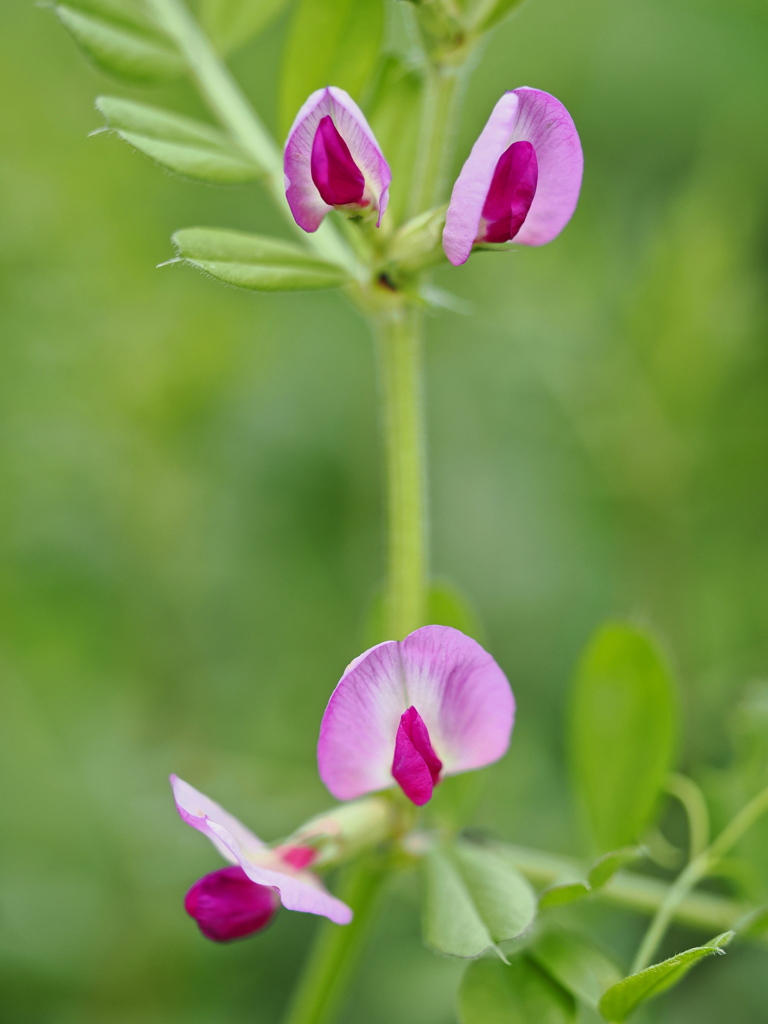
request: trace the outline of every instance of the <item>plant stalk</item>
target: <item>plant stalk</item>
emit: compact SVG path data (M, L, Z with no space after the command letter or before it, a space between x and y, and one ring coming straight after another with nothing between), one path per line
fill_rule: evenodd
M465 74L465 65L429 65L422 105L420 129L420 142L409 199L408 216L413 217L429 209L444 199L447 174L457 127L459 109Z
M319 926L319 931L300 981L294 992L283 1024L329 1024L340 1007L347 987L358 961L369 926L388 874L385 863L364 858L348 868L339 896L352 907L355 916L349 925L340 926L324 920Z
M768 786L751 800L731 821L709 847L694 858L667 891L645 935L631 969L631 973L636 973L650 964L678 908L699 881L707 875L722 857L726 855L748 830L768 809Z
M422 316L420 310L401 304L380 315L376 322L380 384L382 396L386 465L388 528L388 569L386 601L388 636L393 639L400 639L426 623L427 553L425 459L422 369L423 355Z

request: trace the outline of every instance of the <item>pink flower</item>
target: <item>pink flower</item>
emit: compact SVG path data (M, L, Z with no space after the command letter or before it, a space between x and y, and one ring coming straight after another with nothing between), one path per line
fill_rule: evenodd
M501 758L508 748L514 717L514 699L508 681L496 662L480 645L457 630L441 626L427 626L413 632L401 642L388 641L370 649L351 663L332 695L322 721L318 749L319 774L334 797L345 801L397 784L417 806L427 803L440 777L483 767Z
M208 836L225 859L238 866L209 874L195 884L186 896L185 907L208 937L223 941L259 930L268 924L280 903L288 909L322 915L339 924L347 924L353 918L350 908L327 891L315 874L307 869L315 857L312 847L297 846L269 847L235 818L217 804L173 774L171 783L178 813L185 822Z
M545 92L523 86L501 96L456 180L448 208L443 236L443 247L450 262L458 266L467 260L475 243L516 241L521 244L536 246L548 243L560 233L573 215L580 191L583 168L583 156L577 131L567 110L556 98Z
M297 224L307 232L315 232L330 209L337 208L353 214L368 213L377 216L377 227L387 207L390 169L362 112L347 93L337 87L329 87L315 91L300 110L289 133L285 148L284 165L287 201Z

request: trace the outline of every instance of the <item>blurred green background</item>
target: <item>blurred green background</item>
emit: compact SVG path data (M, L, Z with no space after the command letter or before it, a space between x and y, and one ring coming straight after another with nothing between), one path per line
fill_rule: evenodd
M285 233L256 187L219 190L175 180L110 136L86 137L100 122L92 103L99 91L130 95L89 68L52 14L24 0L0 5L0 263L0 762L3 778L0 835L0 1017L10 1024L131 1024L275 1022L317 922L283 912L269 934L225 948L204 941L180 906L188 885L220 864L211 846L180 823L165 778L174 769L272 839L330 803L315 771L314 745L322 709L346 662L361 650L366 609L382 575L381 473L372 351L363 322L336 294L263 298L225 288L182 267L154 268L171 255L170 232L193 223ZM734 707L768 668L768 135L768 6L761 0L533 0L493 38L470 90L456 153L460 162L502 90L526 83L553 92L567 104L582 134L587 169L581 205L565 235L544 249L475 256L465 268L440 270L439 283L475 303L475 319L440 314L428 322L428 375L434 568L470 595L518 698L519 716L511 754L492 771L476 820L514 841L576 853L583 849L564 777L562 730L568 678L587 636L606 614L634 614L658 627L679 670L686 731L680 761L725 809L742 783L722 773L732 756ZM345 1024L449 1024L459 965L420 948L415 886L404 881L372 938ZM768 1016L766 953L741 946L696 973L643 1019L664 1024L764 1023ZM234 67L268 123L274 125L282 20L234 57ZM641 921L615 915L605 920L620 959L639 935ZM202 112L190 90L179 84L149 97L180 110ZM757 890L768 896L768 831L753 840ZM669 950L700 936L672 934Z

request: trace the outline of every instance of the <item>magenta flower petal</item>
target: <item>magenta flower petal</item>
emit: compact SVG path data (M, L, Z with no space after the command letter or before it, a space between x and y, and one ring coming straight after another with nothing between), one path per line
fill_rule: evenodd
M252 934L265 928L272 920L281 904L275 888L254 884L239 866L230 866L211 873L198 880L187 893L184 902L187 913L195 919L202 933L213 941L226 942Z
M295 854L283 859L278 851L270 849L234 817L173 774L171 782L178 811L183 820L189 825L208 836L225 858L239 865L251 881L258 885L274 887L279 893L281 902L287 909L312 913L327 917L338 924L347 924L352 918L352 912L348 906L328 892L313 872L295 867Z
M522 165L523 150L516 150L517 169L507 167L507 188L511 202L510 229L517 228L511 238L521 244L537 246L548 243L561 232L572 216L578 200L583 172L583 155L577 131L567 110L556 98L545 92L527 87L522 87L504 94L497 104L464 165L454 186L446 217L443 244L448 259L456 266L467 260L476 241L492 241L499 237L498 230L487 237L488 220L499 221L499 216L488 218L485 212L486 203L491 200L496 214L501 182L496 180L497 171L501 172L500 161L516 143L526 142L533 148L535 164L526 169ZM537 172L528 211L519 222L531 184L533 166Z
M392 767L392 775L407 797L417 806L421 806L430 800L435 786L439 780L442 764L432 746L427 728L417 710L412 706L402 714L395 741L395 749Z
M428 774L433 786L441 770L444 775L480 768L497 760L507 751L514 718L514 699L508 681L496 662L480 645L457 630L441 626L425 626L399 642L389 641L370 649L351 663L332 695L322 721L318 749L319 774L332 795L345 801L393 785L398 780L392 775L399 754L404 760L397 772L416 786L416 769L425 790ZM406 739L421 760L427 774L412 757ZM418 713L419 726L413 717L403 719L411 707ZM402 724L406 736L398 736Z
M389 167L362 112L347 93L337 87L327 87L312 94L298 113L287 139L284 157L286 196L296 222L307 232L315 232L326 215L336 205L348 208L372 209L377 212L379 224L386 208L391 175ZM352 192L349 182L357 179L356 174L362 178L364 185L362 192ZM345 182L342 192L336 192L342 178ZM324 160L328 163L327 171L322 170ZM321 139L316 144L318 131Z

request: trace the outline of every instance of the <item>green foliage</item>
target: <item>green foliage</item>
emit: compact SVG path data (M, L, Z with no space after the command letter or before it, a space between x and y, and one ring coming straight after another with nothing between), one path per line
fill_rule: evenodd
M676 701L671 673L651 635L629 624L617 622L603 626L590 643L579 666L573 688L570 719L570 752L574 781L598 846L602 849L620 847L636 840L651 820L675 751Z
M384 0L311 0L300 0L292 19L284 53L279 102L281 133L286 134L301 106L313 91L329 84L345 89L358 103L372 78L380 58L379 53L384 31Z
M189 178L216 184L239 184L255 180L260 174L260 168L221 132L209 125L175 113L121 98L102 96L96 100L97 109L103 114L108 127L121 138L165 168Z
M646 852L643 847L631 846L606 853L596 860L589 870L587 880L592 889L598 889L605 885L614 875L618 871L644 856Z
M576 1017L576 1005L572 996L528 956L516 956L508 966L498 960L483 959L469 965L463 977L459 993L458 1014L460 1024L574 1024Z
M225 53L237 48L266 27L287 6L288 0L201 0L199 14L202 27L221 53Z
M565 905L582 899L590 895L592 891L591 887L586 883L581 881L555 884L542 891L539 897L539 909L545 909Z
M606 991L599 1002L599 1010L606 1019L613 1022L620 1022L626 1019L639 1005L667 990L679 982L698 961L709 956L725 953L723 947L729 943L735 933L731 931L719 935L703 946L695 947L628 977L619 982Z
M528 951L531 957L567 990L587 1005L596 1008L603 994L620 980L621 975L615 964L597 947L584 936L561 930L551 929L537 938Z
M473 27L480 31L488 31L494 28L521 6L524 0L481 0L476 13L472 19Z
M128 0L69 0L54 5L55 12L88 58L101 70L123 81L133 84L153 85L173 79L184 73L185 67L182 59L169 39L143 9Z
M313 290L339 287L345 283L347 276L341 268L313 256L300 246L270 238L221 229L191 228L177 231L173 236L178 258L223 282L242 288L268 292L280 291Z
M418 148L419 118L415 115L418 110L424 85L423 75L396 56L390 55L383 61L374 92L368 105L368 119L390 167L393 181L396 185L391 194L387 214L395 224L401 223L408 200L408 189Z
M459 839L453 844L445 844L430 852L424 859L425 891L423 928L425 941L436 951L459 957L477 957L497 943L515 938L529 926L535 916L536 900L530 885L516 869L493 850Z
M470 603L454 584L443 581L429 585L427 595L426 624L450 626L472 637L482 644L484 640L484 629L475 611ZM374 597L364 628L365 648L393 638L388 634L385 595L383 591L379 591Z

